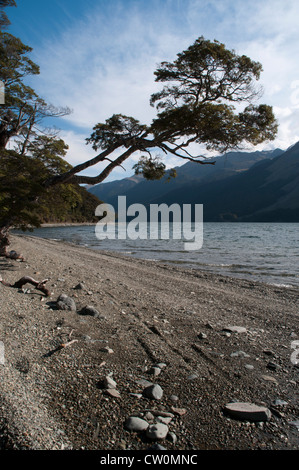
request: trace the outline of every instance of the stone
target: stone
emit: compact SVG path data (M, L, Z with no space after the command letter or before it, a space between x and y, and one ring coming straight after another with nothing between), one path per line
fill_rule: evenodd
M56 304L56 305L59 310L63 310L76 311L76 304L74 300L70 297L65 294L61 294L58 298Z
M228 332L233 333L243 333L247 332L247 329L245 327L237 326L229 326L225 328L222 330Z
M241 350L239 351L237 351L230 354L230 357L240 357L247 358L251 356L249 355L243 351Z
M154 367L152 367L148 370L148 374L155 376L158 376L161 372L161 368L153 366Z
M163 391L160 385L156 384L152 384L152 385L146 387L143 391L143 396L144 396L151 399L159 400L161 399L163 395Z
M186 414L187 412L188 411L184 408L179 408L172 406L171 408L174 414L176 414L180 416L182 416Z
M84 284L81 282L77 284L74 288L74 289L79 290L81 290L85 288Z
M117 385L113 378L109 376L106 376L102 381L102 387L106 389L116 389L117 387Z
M163 439L167 436L169 429L167 425L162 423L158 423L150 425L149 425L146 431L146 436L150 439L154 440L159 439Z
M251 403L241 402L228 403L224 408L224 411L232 417L241 420L251 421L258 422L267 421L271 418L271 413L269 409L265 407L256 405Z
M108 388L110 389L106 389L105 392L107 394L114 398L120 398L121 396L119 392L119 391L114 388Z
M169 440L172 444L176 444L177 440L177 437L175 433L171 431L171 433L170 431L167 435L167 440Z
M198 333L197 337L200 339L206 339L207 337L207 335L205 333L201 332L199 333Z
M125 425L126 429L130 431L137 432L141 432L145 431L149 427L149 423L141 418L132 416L126 420Z
M87 315L95 317L99 317L100 315L99 311L95 308L92 306L88 305L84 307L80 312L81 315Z

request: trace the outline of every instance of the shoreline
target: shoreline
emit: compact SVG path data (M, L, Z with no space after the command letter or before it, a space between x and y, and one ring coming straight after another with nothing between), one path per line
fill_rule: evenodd
M169 266L174 266L185 269L193 270L206 273L215 274L225 277L236 279L247 280L250 282L255 282L264 283L271 286L285 288L298 289L299 285L289 277L288 281L285 281L285 276L280 276L274 273L264 273L262 277L256 272L242 272L242 270L238 272L228 272L222 273L219 264L218 269L209 268L211 267L206 268L201 265L197 267L193 267L192 262L180 260L164 259L153 258L147 257L147 258L140 256L138 250L135 252L114 250L114 249L98 249L88 245L70 241L69 243L79 247L85 247L93 251L104 253L110 253L116 256L123 254L128 257L152 262L164 263ZM52 228L67 227L94 226L97 225L93 223L87 224L83 223L81 224L73 223L75 224L44 224L41 228ZM67 243L66 239L40 237L39 235L27 235L37 238L41 238L47 240L61 241ZM15 234L18 235L23 235L21 232ZM26 232L24 232L24 236L27 236ZM217 265L210 265L217 267Z
M267 450L298 449L298 430L291 423L298 420L298 368L291 360L294 342L299 339L298 289L273 286L256 281L235 278L126 256L119 253L97 251L71 243L13 234L11 247L24 255L26 262L21 262L0 258L1 275L6 282L13 283L25 275L39 280L48 279L46 286L51 290L51 296L47 298L30 285L15 289L0 284L1 302L0 340L5 348L5 363L0 365L0 378L2 385L0 393L0 448L42 450L68 449L103 450L146 450L156 443L169 450ZM225 405L236 401L254 404L270 410L270 419L258 422L233 418L224 414ZM138 416L152 425L158 416L168 418L168 434L164 438L153 440L144 432L127 430L125 423L130 416ZM160 385L164 396L155 399L143 396L144 380ZM77 306L75 311L57 309L57 299L63 293L72 298ZM102 386L105 377L112 377L116 384L113 391ZM92 306L100 314L96 316L82 314L85 306ZM162 362L160 372L152 367ZM60 344L70 344L61 350Z

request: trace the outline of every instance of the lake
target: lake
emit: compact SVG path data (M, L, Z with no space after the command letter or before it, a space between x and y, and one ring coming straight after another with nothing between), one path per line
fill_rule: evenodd
M299 225L295 223L222 223L204 222L203 227L203 243L201 248L197 250L185 251L182 239L174 239L173 232L168 239L121 239L117 237L125 228L116 226L116 239L99 240L95 233L95 226L74 226L44 227L34 230L30 235L51 239L61 240L88 247L95 250L113 251L138 258L161 261L229 276L255 280L282 286L299 286L299 242L298 231Z

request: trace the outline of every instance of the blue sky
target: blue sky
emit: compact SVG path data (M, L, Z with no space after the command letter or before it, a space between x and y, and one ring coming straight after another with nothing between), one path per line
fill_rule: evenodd
M70 147L67 158L70 163L75 164L93 156L95 151L84 143L95 124L104 121L114 113L120 113L134 117L145 123L150 123L155 111L149 105L150 95L158 89L153 74L158 64L164 60L174 61L177 53L183 51L201 35L210 40L216 39L224 43L227 47L262 63L264 69L260 82L264 89L263 97L259 101L272 105L280 125L276 141L257 148L286 148L299 140L299 64L298 57L299 35L299 4L297 0L171 0L17 0L18 7L5 9L11 21L8 32L20 37L24 43L33 47L32 59L41 66L41 73L31 83L38 93L49 103L60 106L68 106L73 110L72 114L54 123L61 129L60 135ZM108 179L118 179L131 175L135 157L124 167L128 170L116 169ZM169 157L168 167L182 163ZM100 168L95 168L88 173L93 175Z

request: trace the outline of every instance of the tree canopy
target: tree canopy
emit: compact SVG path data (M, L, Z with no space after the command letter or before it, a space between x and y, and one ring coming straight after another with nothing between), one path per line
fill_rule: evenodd
M158 114L151 124L144 125L134 118L120 114L115 114L104 122L96 124L90 137L86 139L95 151L102 150L96 157L73 168L68 172L51 181L51 184L66 181L76 181L80 183L96 184L104 180L115 167L120 165L136 151L143 153L141 163L136 169L144 168L144 177L150 173L150 178L154 178L154 169L157 162L157 177L161 176L161 161L151 155L155 151L162 151L163 155L171 154L181 158L204 164L211 163L200 155L191 155L187 148L193 143L205 145L207 149L223 152L241 147L245 143L258 144L275 138L277 131L277 123L271 106L264 104L253 104L263 91L257 85L262 69L262 65L243 55L239 56L216 40L212 41L200 37L186 50L178 54L174 62L162 62L155 72L156 81L164 84L162 90L151 95L150 104L156 108ZM78 172L105 160L109 161L105 169L95 177L79 176Z

